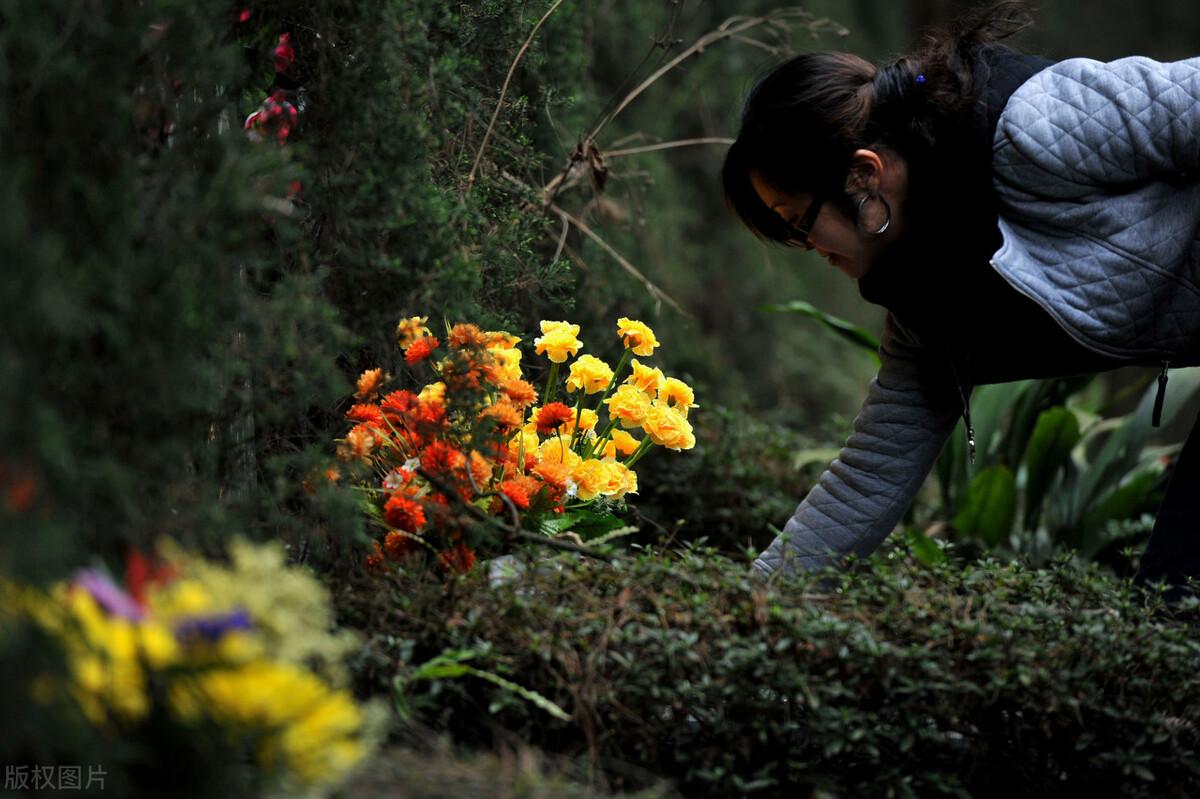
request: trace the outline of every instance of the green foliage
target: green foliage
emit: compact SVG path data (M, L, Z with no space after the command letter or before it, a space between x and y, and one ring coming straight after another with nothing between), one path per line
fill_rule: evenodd
M937 465L942 491L942 507L935 513L952 515L956 533L977 537L989 546L1028 554L1041 563L1056 545L1070 546L1087 559L1109 550L1121 539L1112 536L1119 531L1136 534L1142 527L1124 525L1154 511L1164 483L1163 457L1176 448L1147 448L1152 433L1151 416L1157 385L1145 390L1136 408L1128 414L1105 418L1088 410L1079 397L1092 378L1075 378L1063 380L1031 381L980 387L971 402L978 449L976 472L969 471L960 432L953 436ZM1200 386L1197 370L1176 370L1169 385L1164 423L1168 424ZM1023 530L1013 534L1013 523L1019 513Z
M952 556L926 568L896 549L854 564L847 573L803 576L765 583L749 577L749 566L697 548L674 555L652 554L609 563L558 558L532 561L516 578L490 583L484 574L469 575L448 590L432 581L397 581L389 592L365 587L343 596L343 613L373 633L358 667L363 685L386 694L401 676L417 721L468 745L485 748L514 736L546 751L588 759L612 786L629 789L666 777L685 796L795 796L815 787L836 795L981 796L1047 795L1064 785L1111 795L1154 796L1198 790L1200 686L1193 678L1199 650L1194 629L1182 618L1154 615L1131 585L1062 557L1041 571L1020 563L964 562ZM506 700L507 689L478 680L411 680L429 659L448 649L471 649L478 667L503 673L572 713L572 722L558 722L528 702Z

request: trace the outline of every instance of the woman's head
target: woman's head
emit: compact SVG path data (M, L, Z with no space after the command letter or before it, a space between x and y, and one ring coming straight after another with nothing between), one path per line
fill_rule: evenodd
M964 127L975 99L969 58L975 47L1016 32L1022 7L1019 2L1006 2L961 21L954 31L931 37L922 51L881 68L848 52L803 53L780 65L756 83L744 103L740 133L727 154L722 173L727 202L746 225L762 239L794 245L804 232L795 229L815 201L821 203L806 241L852 277L861 277L882 250L921 221L923 207L939 177L953 171L953 146L947 146Z

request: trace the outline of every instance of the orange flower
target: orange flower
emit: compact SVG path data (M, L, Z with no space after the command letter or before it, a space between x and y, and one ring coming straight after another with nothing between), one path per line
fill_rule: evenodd
M570 465L557 461L548 459L540 462L534 467L533 472L544 481L546 485L557 490L565 490L571 477L572 469Z
M343 442L338 448L338 456L343 460L366 459L379 443L376 432L366 424L359 424L350 430Z
M357 382L356 398L365 400L374 397L378 392L385 378L381 369L377 368L369 370L363 372Z
M368 571L376 573L386 573L387 570L384 561L384 555L381 547L379 541L373 541L373 552L366 557L364 565Z
M522 481L514 479L504 481L498 485L499 492L508 498L518 509L525 510L529 508L531 498L527 485Z
M379 427L384 427L383 415L380 407L372 404L355 404L346 413L347 418L357 422L372 424Z
M537 391L531 384L523 380L509 380L502 384L501 389L511 402L518 408L526 408L537 402Z
M522 426L523 420L521 412L507 401L501 400L485 409L480 415L480 419L493 419L501 433L509 432Z
M380 403L384 413L390 416L394 414L402 417L408 414L417 406L418 400L417 396L408 390L397 390L388 394Z
M413 342L405 351L405 361L409 364L416 364L429 358L432 353L440 344L439 340L433 336L425 336Z
M427 472L434 475L445 475L462 467L466 459L463 453L446 442L435 441L424 448L420 456L421 467Z
M416 537L397 531L390 531L385 538L384 548L389 556L395 560L401 560L409 554L419 551L420 544Z
M468 323L461 323L454 326L449 333L448 340L449 346L456 348L485 346L489 342L489 337L483 333L478 326Z
M452 548L438 554L438 564L446 571L455 571L464 575L475 565L476 555L472 549L464 544L460 543Z
M572 421L574 415L571 409L562 403L554 402L541 408L537 416L537 432L541 434L549 434L554 432L564 425Z
M386 503L384 507L384 518L388 525L409 532L415 532L425 525L427 520L420 504L413 500L399 495L393 495Z
M492 463L476 450L472 450L470 454L469 463L469 468L471 476L474 481L476 486L483 487L489 483L492 478L494 470Z

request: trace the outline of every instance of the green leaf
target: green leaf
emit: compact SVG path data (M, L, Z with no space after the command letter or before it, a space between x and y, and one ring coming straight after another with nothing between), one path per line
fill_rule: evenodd
M915 558L921 563L927 566L931 566L946 562L948 557L933 539L918 530L910 529L905 534L905 541Z
M525 688L493 673L473 668L467 666L467 672L482 679L486 680L525 699L556 718L563 721L571 721L571 716L559 706L547 698L533 690Z
M1075 414L1060 405L1043 412L1038 416L1026 451L1026 467L1025 528L1030 531L1035 530L1042 511L1042 504L1055 476L1063 465L1069 461L1072 450L1080 439L1079 426Z
M977 536L991 546L999 545L1006 540L1011 530L1016 514L1016 491L1014 475L1007 467L1000 465L987 468L979 472L971 482L964 505L954 520L954 526L961 532Z
M879 363L878 351L880 344L879 340L863 328L822 311L805 301L792 301L787 303L762 306L760 311L776 313L784 312L797 313L815 319L839 336L854 345L870 353L875 362Z

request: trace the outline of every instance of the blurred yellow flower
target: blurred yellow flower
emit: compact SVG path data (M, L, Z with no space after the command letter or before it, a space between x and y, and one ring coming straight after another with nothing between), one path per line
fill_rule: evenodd
M566 388L569 394L581 389L588 395L604 391L611 383L614 376L613 370L603 361L591 355L584 354L571 364L569 376L566 381Z
M654 349L660 345L653 331L642 322L623 317L618 320L618 334L621 338L625 347L632 350L636 355L645 356L651 356Z
M490 348L489 352L493 360L490 371L493 382L499 383L510 381L521 380L522 372L520 364L522 354L520 350L515 348Z
M612 419L619 420L622 426L627 429L641 426L646 419L651 407L651 400L647 395L632 385L623 384L605 402L609 407L609 414Z
M489 331L484 333L487 348L492 350L497 349L512 349L522 340L516 336L504 331Z
M446 387L443 382L438 381L425 386L419 393L419 399L425 402L444 402Z
M564 321L540 321L540 328L543 335L534 339L535 350L538 355L546 354L552 362L559 363L566 362L567 358L575 356L582 347L582 343L577 337L580 331L579 325L568 323Z
M686 419L689 409L699 407L695 402L694 393L691 387L676 378L666 378L663 386L659 393L659 399L680 412Z
M603 453L606 458L616 458L618 455L625 456L631 455L638 447L640 442L631 435L623 430L617 429L612 432L612 439L605 444Z
M585 431L589 431L594 430L598 422L598 415L596 411L586 408L581 408L578 413L578 429ZM564 433L569 434L574 433L576 426L576 413L572 410L572 415L570 419L563 429Z
M408 318L400 319L396 329L396 334L399 347L405 349L419 339L432 333L426 325L428 316L414 316Z
M624 382L637 388L651 398L655 398L663 385L665 378L660 368L643 365L635 357L632 361L632 373Z

